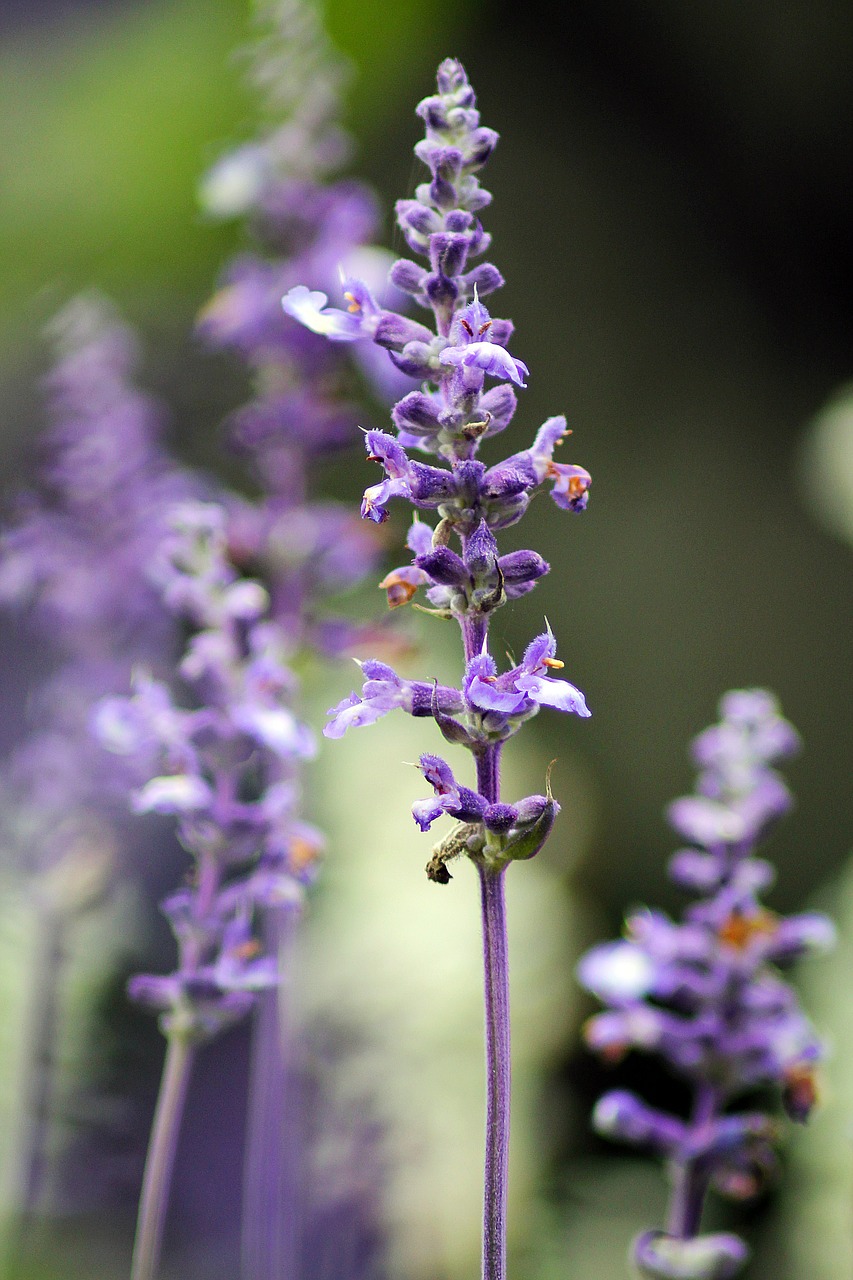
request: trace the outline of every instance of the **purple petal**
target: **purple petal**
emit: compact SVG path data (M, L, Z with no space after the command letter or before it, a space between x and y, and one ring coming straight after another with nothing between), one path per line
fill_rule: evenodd
M479 710L490 710L511 713L522 710L526 700L524 694L515 690L501 691L495 684L486 682L476 676L468 686L466 691L469 703Z
M517 687L525 692L530 699L540 705L547 705L559 710L576 714L584 719L592 715L586 704L584 696L581 691L567 681L535 676L522 675L516 681Z
M427 831L435 820L445 812L445 808L440 797L433 798L416 801L412 807L412 813L414 820L422 831Z

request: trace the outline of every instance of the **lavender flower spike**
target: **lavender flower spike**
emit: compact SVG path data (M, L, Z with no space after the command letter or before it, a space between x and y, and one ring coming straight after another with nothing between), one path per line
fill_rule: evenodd
M151 1280L155 1274L180 1117L196 1048L253 1010L261 994L279 983L278 958L263 947L261 923L268 908L298 912L320 848L297 817L300 763L314 753L314 740L287 704L296 684L285 662L287 639L269 615L269 596L259 583L239 577L227 557L226 512L216 504L184 503L175 508L173 533L164 542L158 573L164 597L193 627L180 668L185 679L196 690L195 709L177 706L167 687L139 674L133 697L102 700L96 715L96 729L105 746L132 759L142 783L135 796L136 811L174 815L181 842L195 860L190 886L171 894L162 905L177 942L178 964L171 975L137 975L130 983L130 994L158 1012L167 1043L167 1055L144 1178L132 1274L134 1280Z
M340 737L350 727L371 724L395 708L434 719L447 741L467 748L474 757L476 785L458 783L449 765L438 757L423 755L420 766L436 795L414 805L413 816L423 831L444 815L456 819L456 827L434 849L426 874L435 883L448 884L447 862L462 855L474 863L480 879L486 1014L487 1110L483 1244L483 1280L504 1280L510 1084L508 964L503 876L510 863L535 856L547 837L560 808L549 793L506 805L500 797L500 757L503 744L544 705L587 718L590 713L580 689L551 673L562 668L550 629L530 643L520 665L500 674L488 644L491 614L508 600L529 592L550 567L534 550L499 553L496 534L520 520L537 488L551 480L556 505L578 513L586 508L591 478L581 466L554 463L552 455L568 433L564 417L549 418L526 449L488 467L477 458L481 443L507 428L516 408L516 387L525 388L529 367L508 351L513 325L490 314L480 299L502 287L503 277L492 263L478 261L491 242L477 215L492 200L477 176L497 143L497 133L481 126L473 90L459 61L447 58L437 70L437 92L417 106L427 132L415 150L431 176L397 206L397 220L411 251L427 265L403 258L391 268L391 282L430 315L431 328L377 306L371 294L355 279L343 284L349 311L329 307L314 278L289 289L283 310L332 341L368 340L385 349L398 371L421 384L398 400L391 413L396 436L376 430L366 432L368 458L382 466L386 476L365 490L361 515L376 524L388 520L391 501L406 501L418 511L437 513L434 527L416 520L406 540L414 562L394 569L381 583L392 609L411 601L422 587L438 615L456 619L462 632L464 668L458 689L402 679L384 663L364 663L365 685L331 710L325 736ZM436 466L414 459L409 451L433 455Z
M789 1118L805 1122L817 1097L816 1069L824 1050L779 970L806 952L830 947L834 934L830 921L814 912L782 919L762 906L757 895L773 880L770 865L755 855L755 845L791 804L789 792L771 764L797 749L798 737L765 690L729 692L721 701L721 722L696 738L692 752L700 771L695 795L673 803L669 821L694 844L674 856L669 872L677 884L700 895L678 924L659 912L638 912L627 919L625 940L597 945L579 961L578 979L609 1008L587 1023L586 1039L606 1060L615 1061L633 1047L656 1052L693 1088L693 1107L687 1120L651 1108L630 1092L612 1091L599 1100L592 1119L599 1132L619 1140L650 1147L667 1158L675 1174L667 1228L645 1232L634 1242L633 1257L641 1275L667 1280L724 1280L738 1272L748 1256L747 1245L734 1234L700 1234L703 1203L710 1187L736 1200L752 1197L775 1166L776 1122L762 1112L732 1112L731 1103L744 1091L776 1085Z

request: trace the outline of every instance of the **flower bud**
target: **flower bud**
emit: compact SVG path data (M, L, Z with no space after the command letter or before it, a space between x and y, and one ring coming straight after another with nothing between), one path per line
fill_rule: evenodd
M681 1239L656 1230L637 1236L632 1247L633 1259L641 1275L656 1280L730 1280L742 1267L748 1259L749 1251L745 1243L738 1237L729 1233L718 1233Z

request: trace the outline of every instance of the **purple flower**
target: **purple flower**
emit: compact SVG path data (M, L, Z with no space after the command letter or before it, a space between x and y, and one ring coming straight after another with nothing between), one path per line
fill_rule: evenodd
M477 793L457 783L449 766L439 756L421 755L420 768L426 779L434 788L435 796L432 800L417 801L413 806L413 817L422 831L426 831L439 816L446 814L466 822L481 821L488 806L487 801Z
M196 709L183 708L166 685L139 672L132 697L105 699L96 711L95 727L105 746L130 758L143 780L132 800L136 812L174 815L183 845L207 869L194 890L171 897L164 907L179 941L179 967L175 979L138 983L132 988L164 1010L165 1026L178 1020L196 1036L208 1036L250 1009L256 993L276 981L277 961L253 941L254 911L271 901L299 900L312 857L294 856L296 848L320 848L316 838L306 841L297 816L299 764L315 752L314 739L288 704L295 694L295 680L286 663L286 638L269 615L269 597L258 582L240 577L227 559L226 512L212 504L184 504L179 506L159 564L165 598L194 625L181 662L181 674L195 689Z
M651 1146L666 1156L675 1171L676 1196L670 1217L670 1234L650 1231L635 1243L634 1257L643 1273L654 1276L732 1276L746 1255L737 1238L699 1235L701 1204L710 1182L725 1193L743 1197L760 1189L759 1169L772 1167L773 1122L761 1113L730 1112L733 1099L749 1089L777 1085L786 1111L794 1120L805 1120L817 1096L815 1069L823 1050L794 993L777 969L811 950L824 950L834 940L831 923L815 912L783 919L761 905L757 895L772 882L772 868L753 854L756 842L791 802L787 790L770 763L794 750L799 740L770 695L759 690L727 694L721 703L722 721L696 739L692 753L701 767L697 794L677 801L668 811L673 827L701 847L679 851L669 865L672 878L700 895L678 923L660 912L642 910L627 918L626 939L593 947L578 963L578 980L608 1007L586 1024L587 1043L604 1057L615 1061L632 1047L656 1052L689 1081L694 1093L693 1115L686 1124L624 1092L604 1095L593 1118L598 1131L621 1140Z
M373 338L382 313L378 305L366 285L359 281L348 280L343 282L344 296L349 304L347 311L328 307L328 297L324 292L308 290L305 286L296 286L289 291L282 303L285 312L314 332L336 342L350 342L365 338Z
M509 380L522 387L526 386L524 379L530 374L527 366L521 361L510 356L503 346L489 340L489 332L493 324L488 312L475 298L474 302L456 315L451 333L451 345L443 349L439 356L441 364L468 370L475 370L504 381Z
M461 694L457 690L422 682L413 682L402 679L388 666L373 659L359 664L366 678L361 696L353 692L328 712L332 719L324 728L324 736L338 739L350 728L372 724L392 710L399 708L414 716L438 714L451 716L463 710L464 704Z
M477 458L480 442L507 428L516 407L515 387L525 387L529 368L507 351L513 324L491 316L478 298L502 286L502 273L492 263L475 261L491 243L477 215L492 200L477 176L498 142L495 132L481 125L475 97L461 64L449 58L437 70L437 91L417 107L427 134L415 149L430 176L396 207L398 224L413 254L426 261L399 260L391 270L391 281L430 314L430 329L351 291L351 313L327 308L327 294L292 288L283 305L304 324L338 342L364 336L386 350L395 368L422 384L401 397L391 414L398 435L367 431L367 456L384 467L385 478L365 490L361 515L376 524L385 522L394 498L437 513L436 528L415 524L407 540L415 562L395 569L381 582L392 608L406 602L424 585L435 613L458 620L462 634L465 669L461 690L404 680L381 662L364 663L365 685L331 709L325 736L340 737L350 726L371 724L395 708L434 719L445 739L475 753L477 790L458 784L449 765L437 756L422 756L421 767L436 794L414 804L414 820L426 831L442 813L457 819L456 828L435 847L426 872L432 882L448 884L447 862L464 854L475 863L481 883L486 956L489 1110L501 1131L507 1128L509 1035L502 876L510 862L534 857L550 833L559 808L549 791L511 805L500 799L499 764L502 744L545 704L586 718L590 714L580 690L551 673L561 668L551 630L528 646L521 664L500 675L487 643L491 614L508 600L528 592L550 567L534 550L500 553L495 534L521 519L537 486L551 479L556 504L578 512L586 506L590 477L581 466L553 463L554 449L566 433L565 418L549 419L528 449L488 467ZM484 1276L503 1275L504 1132L490 1141L486 1172ZM410 448L434 454L439 465L428 466L409 457ZM485 391L487 376L499 384Z
M493 659L487 654L476 655L468 664L463 688L468 705L478 712L498 712L508 716L526 716L545 705L583 717L591 716L582 693L568 681L553 678L546 673L563 668L563 663L556 659L556 641L549 629L530 643L525 651L521 664L500 677Z

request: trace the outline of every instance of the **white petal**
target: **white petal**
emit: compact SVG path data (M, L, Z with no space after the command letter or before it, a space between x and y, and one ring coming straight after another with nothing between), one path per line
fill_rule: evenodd
M585 987L605 1002L621 1002L640 998L649 993L655 974L654 965L644 951L634 944L626 941L617 941L596 946L582 957L578 966L578 978Z

